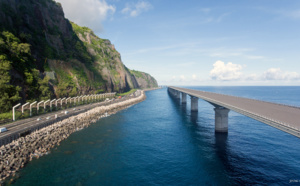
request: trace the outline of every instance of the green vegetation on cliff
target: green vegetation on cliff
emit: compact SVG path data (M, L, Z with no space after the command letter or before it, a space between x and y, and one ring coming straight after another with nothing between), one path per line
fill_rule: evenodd
M0 96L0 114L9 111L14 104L20 103L31 102L34 100L43 100L56 98L115 91L120 93L129 91L136 88L145 88L157 86L155 79L148 74L136 71L131 71L122 63L120 54L116 50L109 40L100 38L94 34L92 30L86 27L82 27L71 22L65 18L61 5L52 0L40 0L36 1L30 0L15 1L7 0L0 0Z
M26 100L33 100L37 98L44 99L50 98L51 94L49 90L48 79L39 77L39 72L34 68L35 66L33 62L34 60L31 56L30 45L26 43L21 43L21 41L11 33L6 31L0 32L0 96L0 111L6 111L12 108L12 105L21 99L20 94L21 96L21 85L26 92L25 96Z

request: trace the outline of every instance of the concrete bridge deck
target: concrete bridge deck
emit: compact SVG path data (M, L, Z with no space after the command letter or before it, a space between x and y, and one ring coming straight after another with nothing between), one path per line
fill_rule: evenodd
M169 89L174 92L175 90L175 97L180 98L179 92L182 94L182 99L187 99L183 97L185 93L191 96L191 98L200 98L212 104L217 108L224 108L229 109L252 118L296 136L300 138L300 108L291 106L274 103L251 99L226 95L215 93L189 89L169 86Z

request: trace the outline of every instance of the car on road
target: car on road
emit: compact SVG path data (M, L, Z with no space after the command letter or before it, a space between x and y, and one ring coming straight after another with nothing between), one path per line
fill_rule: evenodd
M6 132L7 131L6 127L2 127L1 129L0 127L0 133Z

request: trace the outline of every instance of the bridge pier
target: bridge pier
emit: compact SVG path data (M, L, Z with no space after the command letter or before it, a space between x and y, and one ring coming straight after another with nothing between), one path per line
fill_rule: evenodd
M180 92L179 91L175 91L175 97L176 99L180 99Z
M174 98L179 99L180 99L180 92L176 90L172 89L168 89L169 92Z
M228 114L230 110L226 108L222 107L217 107L214 109L215 113L215 132L226 133L228 132Z
M182 104L186 104L187 100L186 102L187 96L187 94L182 92L181 91L182 101L181 99Z
M192 96L191 97L191 111L194 112L198 112L198 100L199 98Z

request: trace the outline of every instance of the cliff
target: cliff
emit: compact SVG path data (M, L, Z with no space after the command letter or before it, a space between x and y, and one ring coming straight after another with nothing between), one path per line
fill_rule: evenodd
M5 64L0 67L0 78L6 81L0 81L1 94L7 94L7 97L0 99L0 112L9 108L13 104L17 102L21 102L58 97L63 97L104 92L123 92L128 91L133 88L143 88L156 87L157 83L155 79L148 74L141 72L128 70L121 60L121 57L109 40L99 38L88 28L79 26L71 22L64 17L63 9L60 4L52 0L0 0L0 56L1 64ZM1 106L2 101L4 106Z

